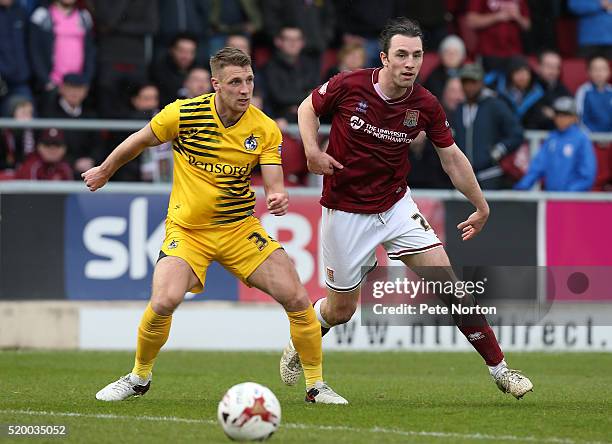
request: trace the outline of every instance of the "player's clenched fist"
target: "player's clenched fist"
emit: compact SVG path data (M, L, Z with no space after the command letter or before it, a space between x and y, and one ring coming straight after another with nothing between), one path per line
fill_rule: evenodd
M100 166L96 166L82 173L81 175L86 185L92 192L104 186L108 182L110 175Z
M309 156L307 159L307 165L310 172L315 174L322 175L332 175L334 172L334 168L339 169L343 169L343 165L341 164L331 156L324 152L320 152L313 156Z
M272 193L268 195L266 200L267 204L267 208L270 213L276 216L281 216L286 214L288 207L289 200L286 191L281 193Z

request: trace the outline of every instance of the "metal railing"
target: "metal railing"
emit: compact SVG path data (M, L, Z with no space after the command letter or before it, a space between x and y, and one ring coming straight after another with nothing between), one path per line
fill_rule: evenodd
M0 118L0 128L7 128L22 129L29 128L36 129L57 128L67 130L86 130L118 132L125 131L134 131L140 129L149 122L144 120L92 119L46 119L40 118L29 120L17 120L10 118ZM524 133L525 138L529 143L531 152L537 149L541 143L548 135L548 131L534 130L526 130ZM610 133L590 133L589 136L593 142L612 142L612 132ZM294 136L299 137L299 132L296 124L291 124L287 127L286 132ZM320 131L323 135L329 133L330 125L321 125Z

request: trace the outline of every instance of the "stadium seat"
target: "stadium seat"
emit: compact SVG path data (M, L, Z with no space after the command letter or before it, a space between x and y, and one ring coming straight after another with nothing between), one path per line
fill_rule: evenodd
M307 184L308 172L306 160L302 144L299 140L288 134L283 133L282 160L285 186L289 187L296 186L304 186ZM251 186L263 186L263 180L259 168L252 173Z
M585 60L581 58L564 58L562 64L561 80L568 88L573 95L580 85L588 80L587 69Z
M15 179L15 174L13 170L0 170L0 181L5 180L11 180Z
M577 42L577 23L575 17L562 17L557 20L555 28L556 28L556 33L557 47L562 57L569 57L574 56L577 52L578 47Z
M282 152L283 170L285 178L285 184L288 186L301 186L306 185L306 183L308 172L306 159L301 141L287 134L283 134L283 143Z
M597 163L597 173L594 185L592 189L594 191L609 191L612 181L612 142L604 143L594 143L595 152Z
M320 74L322 80L328 80L323 78L333 66L334 67L337 63L337 50L329 48L322 54L321 61L321 67Z
M259 69L263 68L270 59L272 55L272 52L270 48L263 46L256 46L253 50L253 59L255 67Z

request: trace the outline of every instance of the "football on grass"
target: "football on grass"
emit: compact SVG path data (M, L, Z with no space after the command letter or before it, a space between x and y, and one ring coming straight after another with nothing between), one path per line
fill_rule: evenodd
M218 419L226 435L230 438L237 441L262 441L267 439L278 429L281 418L281 408L278 400L271 390L264 386L253 382L246 382L232 386L224 395L218 406Z

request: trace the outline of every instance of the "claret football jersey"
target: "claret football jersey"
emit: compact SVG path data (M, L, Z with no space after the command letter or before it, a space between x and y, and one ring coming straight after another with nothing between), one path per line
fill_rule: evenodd
M378 84L379 67L338 74L312 92L312 102L317 115L332 115L332 124L327 152L345 167L341 170L336 169L333 175L325 176L321 203L324 207L358 213L378 213L386 211L404 195L407 189L407 178L410 168L408 156L409 145L420 132L424 131L435 146L442 148L451 146L454 142L445 114L438 100L427 90L418 84L408 89L405 95L396 99L387 99Z
M282 139L281 133L275 122L258 109L251 105L235 125L225 127L219 118L215 108L215 93L191 99L178 100L168 105L151 120L151 128L160 141L172 141L174 153L173 183L167 216L179 225L189 228L201 228L238 222L252 214L255 206L255 194L250 186L252 169L258 164L282 165L280 155Z

